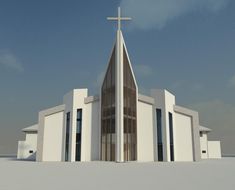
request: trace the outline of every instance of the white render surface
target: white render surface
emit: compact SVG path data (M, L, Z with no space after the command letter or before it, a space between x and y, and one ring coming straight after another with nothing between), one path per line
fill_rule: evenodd
M138 163L132 162L127 164L122 162L118 164L110 162L72 162L67 163L63 162L37 162L17 161L13 158L9 159L5 158L0 158L0 169L1 167L0 177L1 181L0 186L0 190L33 190L49 190L51 189L62 190L66 189L73 190L81 189L88 190L100 189L105 190L115 190L128 189L141 190L145 189L152 190L160 189L169 190L199 190L211 190L234 189L235 185L234 175L235 167L235 158L224 158L217 160L204 160L200 162L177 162L173 163L165 162L158 162Z
M62 155L62 147L63 143L62 138L63 131L64 113L63 111L46 116L45 118L44 125L43 150L43 161L61 161Z
M174 137L175 157L175 161L193 161L193 148L192 129L192 124L191 117L179 113L175 113L175 124L173 127Z
M18 147L17 158L20 159L27 159L32 160L36 159L37 142L37 133L35 132L27 132L26 135L26 137L25 141L18 141ZM30 151L33 151L33 153L30 153Z
M137 161L154 161L154 151L153 130L153 116L152 105L138 101L137 120Z
M155 100L155 104L156 108L161 109L162 113L162 126L164 126L162 129L163 150L163 160L166 161L170 161L170 143L169 124L169 112L172 113L173 119L173 129L175 125L175 119L173 106L175 105L175 96L166 90L158 89L152 89L151 92L151 98L152 96Z
M202 131L202 136L200 136L200 140L201 154L201 158L204 159L208 159L208 144L207 133L203 133ZM207 151L203 153L202 151Z
M76 138L77 120L76 122L77 114L77 109L82 109L82 118L83 116L82 126L86 126L88 121L87 118L89 115L86 111L86 106L84 102L84 100L88 95L88 89L75 89L67 93L64 97L65 110L65 114L69 111L71 115L70 128L70 142L69 157L69 161L75 161L76 149ZM87 146L86 136L88 133L89 128L83 127L82 127L81 146L81 161L86 161L85 151L86 151L88 144ZM66 121L64 121L64 140L65 138L65 131ZM64 150L63 152L63 160L64 158Z
M221 148L220 141L208 141L208 155L210 159L220 159L221 157Z
M100 130L99 132L100 126L100 117L99 113L100 107L100 102L98 101L94 101L87 104L86 103L87 119L87 125L85 126L86 130L86 138L85 136L86 144L86 150L85 152L86 156L85 160L88 161L95 161L99 160L99 155L100 137L99 139Z

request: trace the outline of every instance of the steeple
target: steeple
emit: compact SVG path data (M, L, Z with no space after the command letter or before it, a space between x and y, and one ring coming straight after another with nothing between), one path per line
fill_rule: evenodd
M118 11L118 17L108 17L108 20L113 20L118 21L118 27L117 31L116 40L109 63L103 83L101 91L101 150L101 154L102 160L121 162L125 161L136 160L137 158L137 138L136 134L137 128L137 110L137 97L138 91L133 71L131 65L127 50L122 33L121 28L121 21L128 20L132 19L128 17L121 17L121 10L119 6Z

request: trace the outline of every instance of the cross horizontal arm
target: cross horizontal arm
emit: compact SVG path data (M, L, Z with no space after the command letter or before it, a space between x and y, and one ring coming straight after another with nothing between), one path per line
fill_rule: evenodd
M107 17L107 20L118 20L118 17Z
M118 25L118 30L121 30L121 21L128 21L132 19L129 17L121 17L121 9L122 8L118 7L118 16L116 17L107 17L107 20L113 21L117 21Z
M107 20L115 20L115 21L120 19L121 20L133 20L129 17L120 17L122 18L114 17L107 17Z

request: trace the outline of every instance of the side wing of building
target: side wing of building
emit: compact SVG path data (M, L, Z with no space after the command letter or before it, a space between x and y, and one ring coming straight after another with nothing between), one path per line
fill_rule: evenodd
M154 124L154 128L156 128L155 143L155 161L199 161L201 157L200 154L199 126L198 113L194 111L175 105L175 96L167 91L158 89L159 90L151 90L151 97L153 97L155 101L153 110L155 114Z
M99 99L96 97L87 97L87 89L75 89L64 96L64 100L62 105L58 106L39 112L38 134L37 143L37 161L86 161L99 160L99 114L100 110Z

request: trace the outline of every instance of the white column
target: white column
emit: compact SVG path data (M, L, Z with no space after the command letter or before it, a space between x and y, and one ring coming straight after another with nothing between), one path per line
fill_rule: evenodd
M116 115L115 121L116 131L116 162L123 162L124 160L124 154L123 135L123 48L122 35L121 30L118 30L117 33L116 53L116 78L116 87L115 91L116 103L116 111L115 115Z

